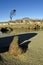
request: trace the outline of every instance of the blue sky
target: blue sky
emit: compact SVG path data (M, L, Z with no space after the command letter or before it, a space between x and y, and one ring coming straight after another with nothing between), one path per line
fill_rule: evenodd
M32 18L36 18L43 19L43 0L0 0L0 21L3 21L1 22L5 21L9 21L10 19L9 14L10 16L10 11L14 9L16 9L16 14L17 15L13 16L13 20L22 18L27 17Z

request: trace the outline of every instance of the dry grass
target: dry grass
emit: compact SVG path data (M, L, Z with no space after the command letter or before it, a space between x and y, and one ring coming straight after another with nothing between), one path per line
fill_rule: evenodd
M0 60L0 65L6 65L4 64L9 65L43 65L43 31L33 31L34 33L38 33L34 38L30 39L31 42L29 46L28 47L28 48L27 52L22 54L15 57L14 55L10 55L9 53L5 53L1 54L2 58L3 58L3 62L1 61ZM18 37L16 37L15 40L18 40ZM17 41L13 42L16 43L17 43ZM17 46L17 48L18 48L18 47ZM4 59L5 59L5 60L4 61Z
M20 53L21 55L22 49L19 47L18 42L19 37L17 36L16 35L10 45L9 49L9 53L15 56L18 56Z

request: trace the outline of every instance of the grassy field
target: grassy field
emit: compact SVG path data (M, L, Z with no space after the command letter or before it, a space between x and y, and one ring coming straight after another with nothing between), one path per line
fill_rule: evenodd
M32 38L28 39L30 42L28 45L28 48L26 52L20 55L16 56L11 55L7 52L3 53L0 53L0 65L43 65L43 31L31 31L28 33L37 33L37 35ZM20 32L20 31L19 30L19 32ZM27 32L28 32L28 31L27 30ZM13 33L14 33L14 32L13 31ZM26 40L27 40L27 39L26 38Z

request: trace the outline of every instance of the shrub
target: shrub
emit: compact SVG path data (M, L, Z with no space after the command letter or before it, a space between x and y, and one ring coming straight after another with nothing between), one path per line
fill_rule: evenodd
M39 30L40 28L40 26L39 25L35 25L34 28L34 30Z

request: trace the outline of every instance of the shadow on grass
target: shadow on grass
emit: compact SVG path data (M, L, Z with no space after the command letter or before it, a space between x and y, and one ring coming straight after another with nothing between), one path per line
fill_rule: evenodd
M0 38L0 53L7 52L9 49L10 45L13 40L14 37L17 36L18 36L18 45L25 53L27 51L28 47L28 45L31 41L28 40L37 35L37 33L25 33L27 34L22 34L11 36ZM14 40L14 42L15 42L15 41Z
M0 53L7 52L9 49L9 47L11 43L13 40L14 36L7 36L9 37L4 37L0 38Z
M29 45L31 41L28 40L37 35L37 33L26 33L28 34L23 34L19 35L19 40L18 41L19 47L24 51L22 52L26 52L28 48L28 44Z

